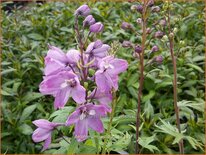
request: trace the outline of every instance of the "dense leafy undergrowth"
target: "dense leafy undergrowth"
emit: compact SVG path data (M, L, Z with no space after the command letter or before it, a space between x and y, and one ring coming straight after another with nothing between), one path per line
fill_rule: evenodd
M48 96L44 96L39 93L39 85L42 80L44 61L44 57L48 50L47 44L55 45L66 51L77 46L74 36L73 25L74 18L73 13L81 4L75 3L51 2L52 3L38 4L33 3L26 6L14 9L10 12L3 11L2 33L3 37L2 50L2 102L1 106L2 112L2 125L1 129L2 153L40 153L42 145L34 143L31 138L31 134L35 128L31 121L37 119L44 118L52 121L65 122L69 114L74 111L75 104L70 100L64 109L60 110L54 112L53 103L53 97ZM148 65L145 69L145 77L141 110L141 117L140 138L139 143L141 147L141 153L178 153L178 141L182 138L184 139L185 153L203 153L205 141L204 126L204 46L205 39L204 33L203 2L185 2L183 3L173 3L174 8L172 12L172 26L176 28L174 50L177 57L178 87L178 105L180 110L181 126L183 133L178 133L175 123L175 116L173 102L173 76L172 63L168 47L165 44L167 37L160 40L152 40L151 44L158 45L160 49L157 53L146 55L145 59L148 60L158 55L163 55L163 60L162 64L155 63ZM120 28L122 21L132 22L138 28L136 21L139 15L131 12L130 8L133 3L125 2L118 3L108 2L87 3L93 8L92 13L96 20L101 21L105 24L105 30L97 36L106 43L115 45L118 49L117 56L127 60L129 64L128 71L120 75L119 89L117 93L117 105L111 133L111 137L106 149L112 153L134 153L135 129L137 99L139 72L138 59L133 57L133 51L121 47L121 43L125 40L140 42L140 38L134 34L132 36ZM104 134L99 134L89 131L91 137L85 142L78 143L72 136L73 127L68 128L60 127L59 129L66 137L63 139L61 134L55 131L52 136L56 138L45 153L97 153L97 148L100 150L103 144L103 138ZM150 18L149 23L150 26L162 17L154 13ZM106 128L109 119L104 117L104 127ZM158 5L163 8L163 2L158 2ZM151 52L148 49L146 53ZM68 144L65 139L70 143Z

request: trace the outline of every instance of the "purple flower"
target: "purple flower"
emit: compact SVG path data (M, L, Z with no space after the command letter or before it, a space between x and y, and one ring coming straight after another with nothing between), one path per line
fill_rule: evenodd
M90 26L90 32L97 33L101 32L102 30L103 32L104 25L100 22L98 22Z
M139 24L143 23L142 22L142 18L139 18L135 21Z
M105 107L102 105L94 105L90 103L86 104L79 107L67 118L66 125L76 124L75 125L75 135L76 139L80 142L85 140L86 138L87 140L88 132L88 128L90 128L100 133L104 132L104 128L100 118L106 116L107 112Z
M150 34L152 30L150 29L152 28L147 28L146 31L147 34Z
M85 16L89 15L90 11L90 7L89 9L88 5L84 5L80 6L75 12L75 15Z
M148 3L149 8L150 7L154 6L154 0L150 0Z
M159 50L158 45L157 47L156 45L152 47L151 51L153 52L157 52Z
M124 59L119 59L115 58L112 56L108 56L99 61L99 69L95 74L95 79L97 86L102 92L105 91L110 91L113 87L116 91L118 88L118 74L125 71L126 70L128 66L127 61L123 60Z
M77 64L80 58L80 52L74 49L69 50L66 55L61 49L60 49L54 46L49 46L49 50L46 57L45 58L45 66L44 73L46 76L49 75L55 74L59 72L59 71L66 70L71 70L71 68L67 66L70 64Z
M166 24L167 24L165 19L161 19L163 20L160 20L159 24L162 26L166 26Z
M84 27L88 25L89 26L95 23L95 20L92 15L88 15L83 22L83 25Z
M77 76L74 73L66 71L62 71L55 75L47 76L46 76L40 85L40 92L43 94L47 95L51 95L55 96L55 100L54 105L55 109L64 107L64 106L67 102L70 96L74 99L75 102L80 104L85 102L85 93L86 91L84 87L80 85L80 83Z
M58 126L63 125L59 123L56 123L50 122L44 119L38 119L40 120L36 120L32 122L32 123L38 127L33 133L32 136L33 141L37 143L38 142L45 141L43 148L43 151L47 149L49 146L51 142L51 134L53 129Z
M126 22L122 22L121 28L125 30L130 29L132 29L132 25Z
M95 57L102 58L106 56L107 55L110 48L110 46L106 44L103 44L101 40L97 40L97 41L90 43L87 48L85 53L90 55L91 57Z

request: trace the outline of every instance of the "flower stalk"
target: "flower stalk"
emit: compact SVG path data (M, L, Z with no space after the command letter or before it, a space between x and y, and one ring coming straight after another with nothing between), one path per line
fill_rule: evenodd
M174 35L171 30L170 17L170 9L168 6L168 20L169 36L169 48L172 60L173 66L174 77L172 78L174 78L173 83L173 92L174 104L176 119L176 123L178 130L179 133L181 133L180 122L179 113L179 109L177 103L177 96L178 98L177 91L177 73L176 58L174 54ZM184 145L183 140L180 140L179 143L179 150L181 154L184 154Z
M143 52L139 53L140 62L139 60L140 72L139 86L138 95L138 103L137 107L136 124L136 138L135 153L138 154L139 152L139 143L138 145L139 135L140 120L141 108L141 102L142 94L144 79L144 55L146 40L146 28L147 30L146 25L147 19L146 15L147 3L146 5L147 0L144 0L142 16L142 31L143 29L142 38L142 43L141 45L142 51Z

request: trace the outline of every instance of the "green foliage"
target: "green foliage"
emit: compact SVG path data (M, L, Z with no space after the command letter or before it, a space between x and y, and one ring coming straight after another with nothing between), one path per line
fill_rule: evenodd
M76 105L71 100L66 107L56 112L53 108L53 97L40 95L38 88L43 76L44 58L48 49L47 46L48 43L59 47L66 51L71 48L76 48L77 46L74 36L73 25L73 13L76 8L83 3L50 2L42 4L30 3L26 6L22 8L14 8L11 12L3 11L2 32L3 37L2 48L2 104L1 149L2 153L41 153L42 143L35 144L31 138L32 133L35 128L31 121L42 118L48 119L54 122L65 122L69 114L74 111ZM177 57L178 87L178 105L180 109L181 127L184 132L180 133L176 130L174 109L173 102L173 76L171 58L168 48L164 40L152 40L150 45L146 51L145 64L147 64L151 59L160 54L165 58L162 65L154 63L146 65L145 70L145 78L141 110L141 118L140 137L139 141L141 153L178 153L178 141L183 137L185 146L185 153L203 153L203 147L205 143L204 135L204 90L204 45L205 41L204 32L204 2L199 2L181 3L173 3L174 8L171 20L173 28L177 28L175 35L174 50ZM139 72L138 59L133 57L133 51L119 47L117 54L118 56L127 60L129 64L128 70L120 76L119 90L117 93L117 106L115 112L115 116L112 125L111 137L107 146L107 151L114 153L134 153L136 111L139 83ZM141 15L136 13L131 13L130 8L132 4L128 2L117 3L111 2L89 2L93 15L97 21L102 21L105 26L104 32L97 36L109 44L118 41L129 40L137 43L141 43L141 37L124 31L120 29L121 21L131 22L136 27L138 32L140 32L140 26L136 24L136 20ZM81 154L85 153L90 154L101 152L104 140L104 133L97 135L91 132L91 136L84 142L78 143L73 136L73 126L68 127L58 127L58 131L53 131L51 148L43 153L64 154ZM160 15L153 13L148 21L149 27L165 15L164 9L162 9ZM150 54L151 45L158 45L160 49L158 52ZM105 131L109 120L109 118L103 118ZM162 8L165 3L159 2L157 4ZM2 6L8 5L6 1Z

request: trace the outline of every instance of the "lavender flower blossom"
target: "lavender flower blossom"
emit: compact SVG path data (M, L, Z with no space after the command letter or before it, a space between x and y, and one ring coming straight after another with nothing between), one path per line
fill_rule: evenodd
M126 22L123 22L121 26L121 28L125 30L130 29L132 29L132 25Z
M84 5L80 6L75 12L75 15L85 16L89 15L90 11L90 7L89 9L88 5Z
M156 45L152 47L151 51L153 52L157 52L159 50L158 45L157 47Z
M90 55L90 57L94 58L92 57L102 58L106 56L110 48L110 46L106 44L103 44L101 40L97 40L97 41L90 43L87 48L85 53Z
M85 102L85 97L86 91L84 87L80 85L79 79L78 78L74 73L66 71L62 71L55 75L48 76L44 78L40 85L40 92L43 94L47 95L51 95L55 96L55 100L54 105L55 109L59 108L63 108L64 106L67 102L70 96L74 99L75 102L80 104Z
M161 64L163 62L163 58L160 54L160 56L158 56L154 58L157 63Z
M99 69L95 74L95 78L97 86L101 91L110 91L113 87L116 91L118 88L118 74L125 71L126 70L128 66L127 61L123 60L124 59L119 59L115 58L112 56L108 56L99 61Z
M96 23L92 25L91 25L89 29L90 29L90 32L97 33L101 32L102 30L103 32L104 26L101 22L98 22Z
M50 122L46 120L42 119L38 119L40 120L36 120L32 122L32 123L38 127L33 133L32 136L33 141L37 143L38 142L45 141L43 148L42 152L43 151L46 150L49 146L51 142L51 134L53 129L58 126L63 125L60 123L56 123Z
M92 15L88 15L83 22L83 25L84 27L88 25L89 26L95 23L95 20Z
M105 107L102 105L94 105L90 103L85 104L87 105L83 105L77 108L68 118L66 122L67 127L68 126L74 124L75 124L75 136L79 142L86 140L88 135L88 128L90 128L100 133L104 132L104 128L100 118L106 116L107 112Z

